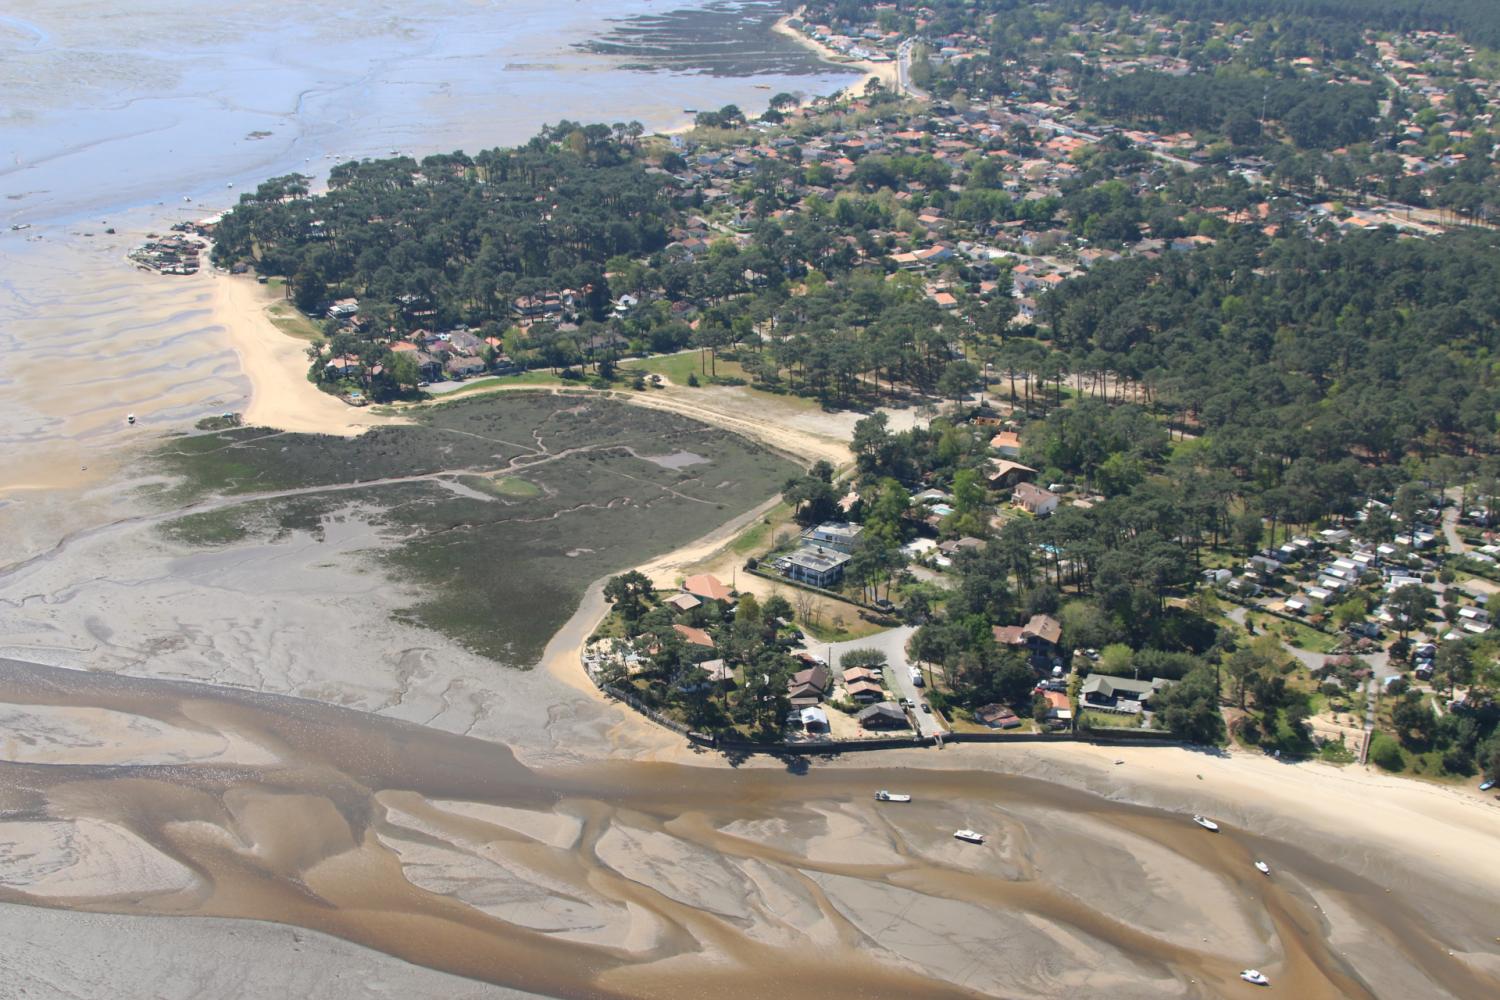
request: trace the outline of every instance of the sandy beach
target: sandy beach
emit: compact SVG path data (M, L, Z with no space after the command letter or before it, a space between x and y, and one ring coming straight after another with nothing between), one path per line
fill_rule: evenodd
M801 15L800 11L780 18L773 25L773 30L818 54L829 63L849 67L865 74L865 80L858 86L861 90L873 81L893 92L898 88L898 69L895 61L879 62L853 59L825 44L791 27L788 22Z
M307 343L285 334L274 325L265 309L278 298L252 279L209 270L206 279L211 290L212 321L225 331L252 390L243 418L246 424L290 431L349 436L375 424L391 422L393 418L376 416L369 408L354 407L319 389L308 380Z

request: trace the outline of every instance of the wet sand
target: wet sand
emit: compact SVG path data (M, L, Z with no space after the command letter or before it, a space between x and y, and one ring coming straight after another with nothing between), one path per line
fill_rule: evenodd
M580 766L525 767L503 746L306 701L178 683L63 671L6 661L0 674L0 699L12 709L102 710L165 725L211 727L223 742L257 745L274 763L236 763L217 756L163 765L2 765L6 856L27 855L0 890L0 900L125 913L271 919L335 935L448 973L556 996L700 996L754 976L748 995L1012 995L1214 996L1237 989L1237 970L1254 964L1297 997L1390 995L1383 983L1419 981L1429 996L1490 996L1500 985L1484 935L1489 885L1431 878L1387 896L1389 871L1362 875L1344 866L1342 849L1312 848L1229 827L1218 837L1197 830L1178 812L1117 803L1052 782L969 770L913 770L858 763L800 773L606 761ZM919 801L903 807L876 807L871 789L911 787ZM120 856L132 859L127 892L97 879ZM947 835L958 824L987 831L986 846L963 845ZM1249 865L1265 857L1277 873L1268 881Z

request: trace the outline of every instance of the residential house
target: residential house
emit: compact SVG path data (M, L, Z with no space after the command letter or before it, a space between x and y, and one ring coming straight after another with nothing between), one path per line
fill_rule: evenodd
M996 644L1002 646L1024 647L1035 655L1049 655L1054 653L1061 638L1061 625L1056 619L1044 614L1032 615L1025 625L992 626L992 635Z
M990 488L997 490L1010 489L1031 481L1037 474L1037 470L1010 459L992 459L986 465L985 478Z
M1048 705L1047 720L1051 722L1067 723L1071 722L1073 714L1070 700L1065 692L1045 690L1039 693L1046 701Z
M797 729L809 734L827 734L829 730L829 722L825 711L819 707L812 705L793 709L788 715L787 720L789 728Z
M346 355L330 359L325 366L326 372L335 377L346 377L356 374L362 370L362 364L358 356Z
M823 588L831 587L839 582L851 557L846 553L820 547L804 546L787 558L786 576L792 580Z
M711 636L704 630L695 627L677 624L672 627L687 643L711 649L715 648L715 643Z
M708 683L726 686L733 686L736 682L734 671L721 659L712 659L698 664L698 669L704 673Z
M1022 482L1015 487L1012 500L1019 506L1035 516L1047 516L1057 508L1060 498L1055 494L1032 483Z
M1031 616L1023 630L1023 634L1030 646L1038 652L1051 652L1061 640L1061 623L1047 614L1036 614Z
M965 536L960 538L947 540L938 545L938 550L948 557L953 558L964 552L977 552L983 549L986 543L981 539L970 536Z
M735 599L730 589L723 584L713 574L699 574L687 578L683 583L683 591L703 601L715 601L725 604L733 604Z
M852 682L846 682L845 689L850 699L856 702L865 703L876 702L885 696L882 687L879 683L867 680L857 680Z
M822 701L827 695L832 685L832 678L827 666L815 665L792 675L788 683L788 696L794 706L814 705Z
M702 606L702 601L693 595L683 592L666 599L664 603L680 612L687 612Z
M819 546L852 555L863 529L861 525L845 522L825 522L802 532L803 545Z
M991 704L980 707L974 711L975 720L980 724L992 729L1007 729L1016 728L1021 725L1021 720L1008 706L997 704Z
M908 729L910 726L904 711L897 704L887 701L871 705L859 712L856 718L861 727L865 729Z
M485 363L478 357L457 355L449 358L443 366L443 370L452 379L462 379L471 377L481 374L485 371Z
M1014 460L1019 458L1021 451L1021 440L1019 434L1013 431L1000 431L991 438L990 445L997 452L1001 458Z
M1153 696L1173 682L1162 678L1147 680L1117 677L1095 673L1085 681L1080 691L1080 701L1090 708L1127 714L1136 714L1148 707Z

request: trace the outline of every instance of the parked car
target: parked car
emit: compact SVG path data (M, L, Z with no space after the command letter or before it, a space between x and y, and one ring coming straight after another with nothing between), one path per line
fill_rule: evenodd
M924 713L928 714L932 714L932 707L927 703L925 702L921 704L921 709Z
M1493 780L1486 780L1479 785L1479 791L1487 791L1495 787L1497 781Z

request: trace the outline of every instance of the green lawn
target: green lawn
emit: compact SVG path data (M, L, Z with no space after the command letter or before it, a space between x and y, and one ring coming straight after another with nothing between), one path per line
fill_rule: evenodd
M1322 632L1300 623L1265 614L1247 614L1247 621L1252 621L1258 632L1269 631L1281 638L1283 642L1296 648L1319 653L1328 653L1338 642L1338 637Z
M660 374L675 385L686 386L689 374L696 375L700 380L706 382L710 376L700 368L700 352L693 350L683 353L664 355L648 359L628 361L620 366L622 371L641 371L651 374ZM715 366L705 354L702 360L704 367L710 367L721 377L749 379L740 363L720 359Z
M804 620L798 623L809 638L821 642L843 642L873 635L886 630L886 627L869 622L859 617L857 609L851 606L831 604L830 599L823 598L827 605L819 625L814 625ZM841 615L843 619L842 625L835 624L832 619Z
M1092 728L1109 728L1132 729L1142 728L1140 716L1086 711L1081 713L1081 722Z
M782 503L773 508L765 517L745 529L731 544L731 550L740 555L753 555L769 550L776 532L790 521L791 509L789 505Z
M440 394L434 398L446 400L469 394L517 386L565 386L581 388L588 388L586 384L575 380L565 380L549 370L533 370L514 375L496 376L486 377L470 381L458 389Z
M309 342L323 338L323 334L317 325L298 310L290 302L278 301L267 306L267 313L271 321L278 329L292 337Z

